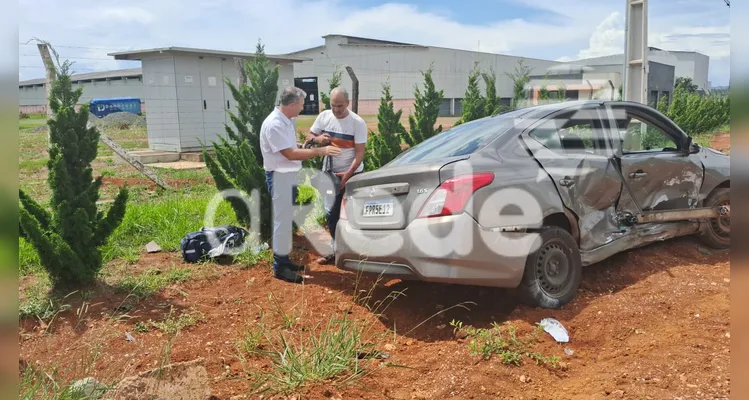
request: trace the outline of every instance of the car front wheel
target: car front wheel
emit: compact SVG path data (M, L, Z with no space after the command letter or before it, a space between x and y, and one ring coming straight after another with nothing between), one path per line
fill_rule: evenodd
M719 249L730 248L730 217L721 217L707 220L707 227L699 238L708 246ZM712 192L705 201L705 207L730 206L730 188L719 188Z
M555 309L561 307L571 301L575 296L581 281L582 265L579 249L573 237L564 229L557 227L546 227L541 230L527 259L523 277L519 289L523 301L530 306Z

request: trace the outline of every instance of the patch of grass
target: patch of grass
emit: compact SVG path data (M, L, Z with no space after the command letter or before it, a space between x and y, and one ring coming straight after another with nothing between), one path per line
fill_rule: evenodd
M177 251L181 240L187 233L199 230L203 225L206 208L212 196L205 194L201 196L183 196L176 193L160 198L154 199L147 203L132 202L127 205L127 211L122 223L102 248L102 255L105 263L117 258L128 257L135 259L145 244L153 240L157 242L165 251ZM19 252L20 269L25 272L41 270L38 255L33 247L21 238ZM237 224L235 216L227 202L223 202L217 207L214 225L227 224ZM108 206L101 206L103 211Z
M191 276L193 270L186 268L172 268L166 271L162 271L157 269L149 269L146 273L136 276L129 274L124 277L121 281L114 285L119 290L129 293L129 295L141 299L148 297L158 292L170 284L187 281Z
M179 251L180 240L189 232L197 231L204 226L204 219L207 208L212 196L207 195L187 197L176 194L171 194L161 198L154 199L147 203L130 203L122 223L114 233L103 250L104 259L108 261L126 255L128 248L141 249L144 245L153 240L161 246L164 251ZM235 215L226 201L222 201L217 208L214 225L229 224L237 224Z
M363 335L366 325L344 314L343 316L334 315L324 324L318 324L310 330L307 338L300 334L286 334L283 330L271 331L265 324L257 324L256 330L248 333L240 345L243 355L260 355L268 358L271 364L270 371L247 371L254 381L253 394L267 393L272 394L290 394L309 384L325 382L339 385L349 383L367 373L359 357L365 350Z
M19 130L22 131L31 130L39 126L47 124L46 114L29 114L29 118L19 119Z
M182 313L177 317L173 316L173 309L171 309L169 315L165 320L157 322L149 321L150 325L168 335L175 335L183 329L195 325L199 322L204 319L204 315L200 312L194 309L191 309Z
M545 356L539 353L531 351L539 339L539 335L543 332L543 328L539 325L521 338L517 336L517 327L507 322L502 324L492 323L492 327L488 329L469 326L464 327L461 321L452 320L450 324L456 332L463 330L470 340L469 347L472 355L478 355L487 361L494 356L498 356L504 364L518 366L523 364L524 357L530 358L540 364L556 368L560 359L558 356Z

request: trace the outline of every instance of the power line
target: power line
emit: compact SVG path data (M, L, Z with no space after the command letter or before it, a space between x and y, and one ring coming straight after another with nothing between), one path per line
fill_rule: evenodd
M730 0L724 0L724 1L729 8L730 8Z

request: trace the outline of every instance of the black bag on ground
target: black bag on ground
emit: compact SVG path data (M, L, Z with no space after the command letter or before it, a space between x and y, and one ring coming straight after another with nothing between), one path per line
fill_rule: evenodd
M230 254L242 248L249 233L244 229L239 227L228 225L208 228L203 227L200 231L188 233L180 242L180 246L183 257L186 262L194 263L221 255Z

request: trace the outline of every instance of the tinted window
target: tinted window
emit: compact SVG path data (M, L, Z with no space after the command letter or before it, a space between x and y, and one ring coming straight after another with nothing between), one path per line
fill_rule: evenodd
M471 122L457 126L428 139L403 153L393 160L389 165L404 165L418 162L429 161L470 154L487 144L499 135L506 132L516 124L516 118L526 113L527 110L521 109L494 117Z

